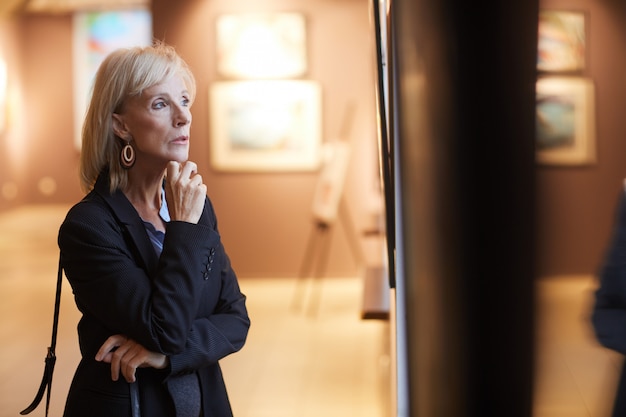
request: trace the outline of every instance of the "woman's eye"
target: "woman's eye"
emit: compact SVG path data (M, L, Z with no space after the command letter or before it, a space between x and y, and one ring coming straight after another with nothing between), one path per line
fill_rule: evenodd
M186 98L183 98L182 103L182 105L187 107L191 105L191 103L190 99Z
M154 108L159 109L164 108L166 105L167 104L163 101L158 101L153 104L153 106Z

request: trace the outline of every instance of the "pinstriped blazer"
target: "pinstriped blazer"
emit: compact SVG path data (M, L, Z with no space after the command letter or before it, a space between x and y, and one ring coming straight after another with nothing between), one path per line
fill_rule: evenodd
M82 315L78 325L79 343L82 357L70 388L64 415L68 417L89 415L93 417L130 415L129 386L123 379L111 381L109 365L94 361L95 354L104 341L113 334L125 334L148 349L168 355L170 364L167 370L137 369L137 375L143 416L155 417L174 416L173 404L167 389L168 377L196 372L200 380L203 417L225 417L233 415L218 361L243 347L250 324L245 301L218 232L216 216L208 197L199 224L173 221L168 223L161 256L157 258L141 218L122 192L109 193L108 173L104 172L98 179L93 190L80 202L71 208L60 228L58 240L63 268L74 293L76 304Z

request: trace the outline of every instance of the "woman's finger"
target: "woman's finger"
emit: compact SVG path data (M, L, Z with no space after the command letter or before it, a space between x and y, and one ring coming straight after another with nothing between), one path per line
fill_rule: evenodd
M191 161L185 161L187 162L182 163L182 167L180 175L181 178L186 178L184 179L190 178L195 174L197 173L197 165L195 162Z
M181 170L181 164L175 161L170 161L167 166L166 173L167 174L168 182L172 183L178 180Z
M190 186L191 184L194 188L203 184L202 176L199 174L197 174L190 178Z
M125 353L122 359L121 364L121 370L122 374L127 382L131 383L135 382L136 378L135 374L137 369L141 364L143 360L141 357L141 355L145 349L137 343L133 341L130 341L129 348Z
M117 381L119 378L120 371L122 367L122 361L126 353L130 347L128 343L124 343L117 348L112 354L110 363L111 367L111 377L113 381Z
M100 348L95 357L96 361L101 361L110 362L110 356L115 349L116 349L128 339L125 336L120 334L117 334L109 337L103 344Z

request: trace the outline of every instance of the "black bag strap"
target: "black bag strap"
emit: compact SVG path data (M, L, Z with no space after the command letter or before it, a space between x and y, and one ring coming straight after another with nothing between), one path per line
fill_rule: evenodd
M54 368L56 360L55 349L56 345L60 306L62 281L62 271L61 260L59 257L55 303L51 342L45 359L45 367L42 380L38 391L32 403L27 408L20 412L21 415L25 415L30 413L36 409L42 400L44 392L47 390L46 403L46 410L45 415L48 416L49 407L51 392L51 387Z

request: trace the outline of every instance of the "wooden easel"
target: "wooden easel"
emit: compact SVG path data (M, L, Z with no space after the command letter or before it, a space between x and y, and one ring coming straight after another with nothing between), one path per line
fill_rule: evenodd
M292 309L298 311L303 308L306 278L313 278L312 289L308 302L308 311L310 315L316 315L319 305L321 288L319 282L325 272L327 264L333 227L338 217L343 223L355 259L358 264L362 263L363 256L357 240L354 226L343 197L343 189L351 152L351 144L344 140L338 140L326 144L326 157L316 186L312 209L314 221L312 230L309 237L296 285L296 289L292 303ZM342 138L348 137L348 131L352 116L352 106L348 106L342 129ZM312 261L316 261L314 269Z
M307 314L313 317L317 315L321 296L321 280L325 274L330 250L334 222L330 223L317 220L314 224L310 234L296 284L296 288L291 306L293 311L301 311L306 307ZM338 213L344 227L349 245L357 265L363 265L363 255L356 236L356 232L349 212L343 198L341 198L338 207ZM305 300L307 289L307 280L310 288L306 305Z

